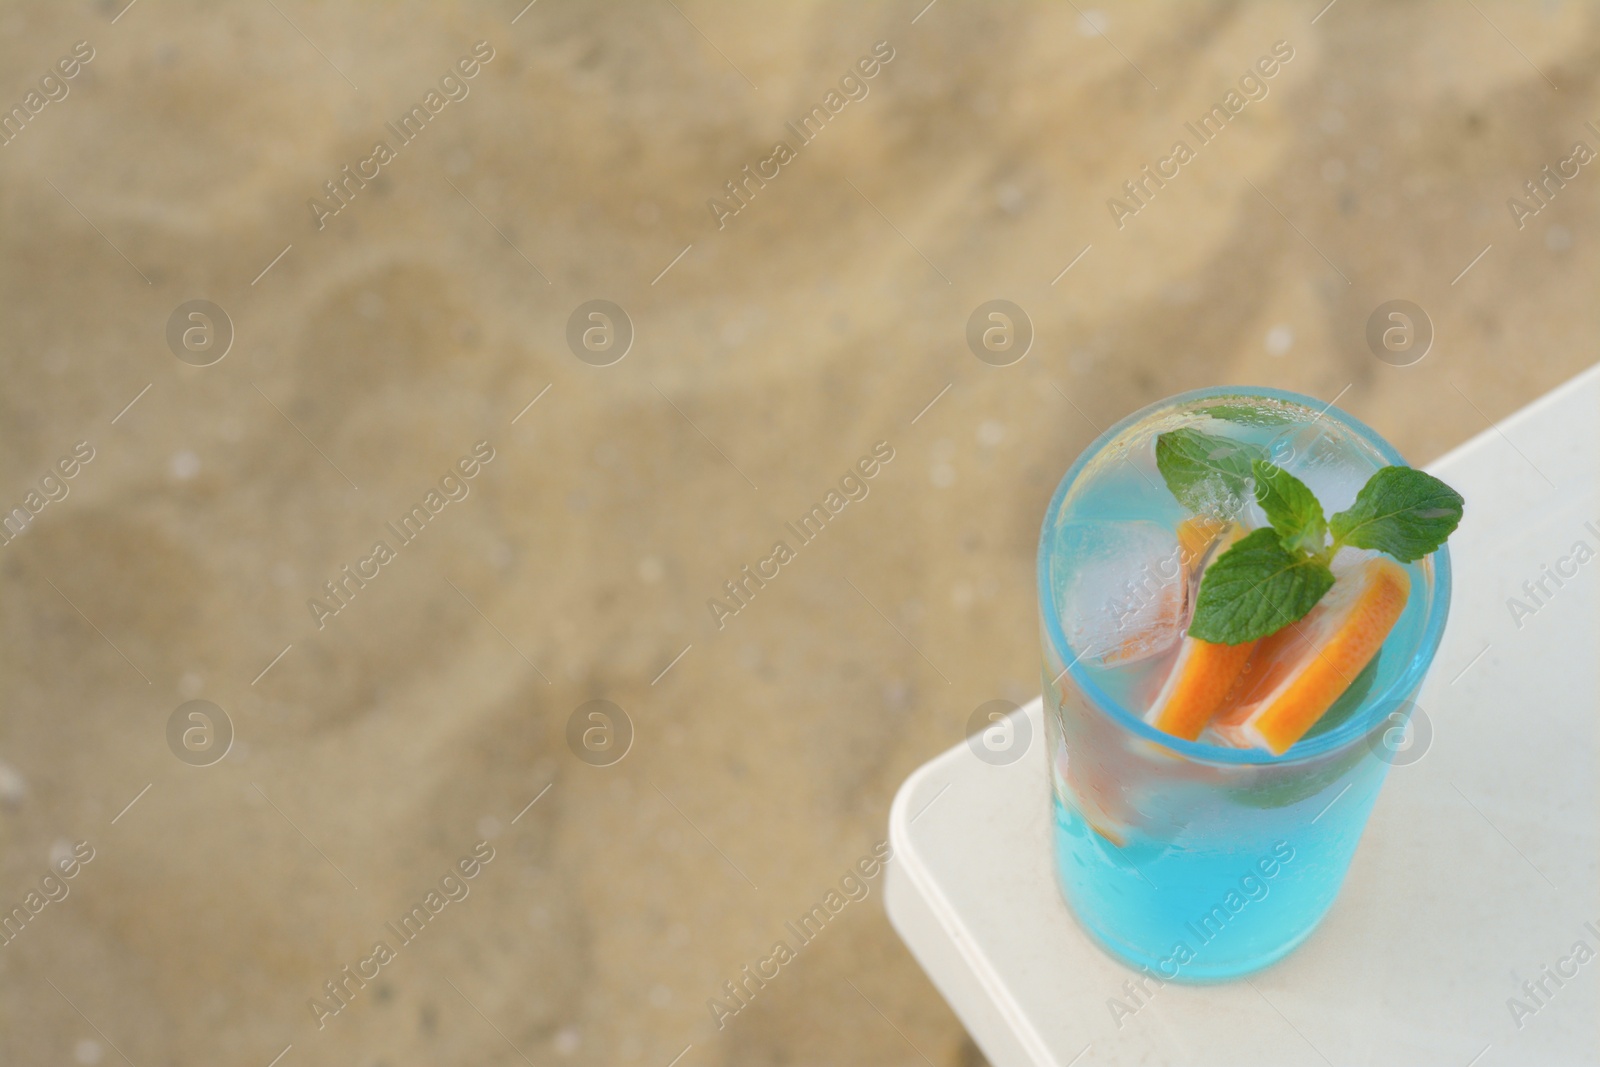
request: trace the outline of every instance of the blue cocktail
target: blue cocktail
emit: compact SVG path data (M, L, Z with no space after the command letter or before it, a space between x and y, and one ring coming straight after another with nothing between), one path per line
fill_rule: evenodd
M1402 563L1333 539L1331 573L1339 576L1322 603L1275 635L1229 648L1201 643L1229 660L1233 681L1219 689L1186 739L1159 727L1155 707L1171 699L1202 577L1227 547L1263 530L1285 527L1246 494L1230 493L1227 479L1188 486L1182 501L1172 492L1172 471L1156 463L1156 441L1179 430L1212 444L1224 440L1272 463L1255 471L1283 470L1333 511L1350 509L1375 471L1404 463L1394 449L1362 424L1307 397L1272 390L1228 388L1186 393L1137 412L1098 438L1061 480L1044 524L1038 557L1047 734L1051 757L1056 857L1063 893L1082 926L1110 952L1164 980L1216 980L1244 974L1279 960L1307 938L1335 899L1389 765L1405 761L1412 699L1440 642L1449 601L1450 567L1445 548ZM1386 576L1393 612L1361 660L1339 659L1352 617L1362 575ZM1271 716L1303 696L1317 670L1339 681L1308 730L1298 726L1281 752L1272 749ZM1306 663L1294 679L1283 663L1297 640ZM1298 558L1321 559L1285 535Z

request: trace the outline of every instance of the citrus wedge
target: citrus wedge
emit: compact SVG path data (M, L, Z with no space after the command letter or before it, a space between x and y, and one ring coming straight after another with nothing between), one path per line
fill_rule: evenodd
M1235 686L1257 642L1234 645L1216 644L1185 635L1168 675L1146 713L1145 720L1168 734L1195 741ZM1187 610L1191 615L1203 568L1243 534L1238 525L1196 516L1179 523L1177 530L1190 590Z
M1232 524L1206 516L1191 516L1179 522L1175 530L1180 548L1180 557L1186 571L1191 575L1197 577L1222 539L1222 535L1228 530Z
M1300 739L1334 703L1378 651L1404 609L1409 592L1409 577L1397 563L1383 557L1368 557L1334 568L1336 581L1324 598L1302 619L1258 641L1255 659L1236 693L1229 695L1226 708L1212 725L1219 738L1236 747L1257 747L1281 755Z
M1182 640L1172 668L1146 715L1146 721L1166 733L1188 740L1195 740L1222 706L1238 680L1258 642L1231 645L1208 642L1186 635Z

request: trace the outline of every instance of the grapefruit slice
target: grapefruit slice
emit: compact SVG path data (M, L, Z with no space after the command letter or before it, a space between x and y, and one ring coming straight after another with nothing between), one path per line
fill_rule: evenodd
M1195 740L1223 704L1244 669L1257 642L1236 645L1216 644L1185 635L1168 675L1146 713L1145 720L1165 732L1187 740ZM1190 614L1204 568L1244 533L1238 525L1196 516L1180 523L1176 532L1184 553L1190 595L1186 609Z
M1367 557L1335 569L1336 581L1327 594L1304 618L1260 640L1250 672L1212 727L1221 739L1236 747L1257 747L1282 755L1319 720L1377 653L1404 609L1409 593L1409 577L1399 565L1384 557Z

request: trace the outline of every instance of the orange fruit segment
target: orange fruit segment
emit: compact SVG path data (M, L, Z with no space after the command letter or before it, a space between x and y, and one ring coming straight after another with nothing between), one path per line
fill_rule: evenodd
M1127 843L1123 834L1119 831L1099 823L1085 813L1080 812L1088 826L1119 849L1125 847Z
M1255 660L1236 694L1229 695L1226 708L1212 725L1219 737L1233 746L1264 748L1280 756L1299 740L1334 703L1378 651L1404 609L1409 593L1409 577L1397 563L1383 557L1370 557L1335 569L1336 581L1328 593L1304 618L1258 641Z
M1191 516L1179 522L1175 531L1180 548L1181 558L1186 570L1198 575L1208 553L1219 540L1225 529L1232 524L1206 516Z
M1195 741L1234 687L1257 642L1234 645L1219 644L1184 635L1170 671L1147 712L1146 721L1171 735ZM1192 517L1178 524L1177 533L1191 589L1189 611L1204 567L1244 532L1237 525L1203 517Z
M1146 715L1146 721L1166 733L1188 740L1196 740L1223 704L1239 678L1258 642L1231 645L1208 642L1185 634L1171 670Z

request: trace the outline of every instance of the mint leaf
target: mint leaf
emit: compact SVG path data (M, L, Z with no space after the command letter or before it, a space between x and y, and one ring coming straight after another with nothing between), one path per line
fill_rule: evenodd
M1419 470L1403 466L1388 466L1376 471L1358 494L1352 506L1329 520L1335 546L1346 545L1383 551L1401 562L1412 562L1436 550L1457 527L1463 512L1463 497L1441 481Z
M1267 409L1241 404L1220 404L1196 410L1196 414L1241 424L1266 426L1286 424L1291 420L1287 416Z
M1321 552L1325 546L1326 523L1322 507L1314 494L1304 483L1282 468L1268 461L1257 460L1252 464L1255 486L1255 496L1285 549L1291 553L1303 551Z
M1316 557L1292 554L1283 548L1276 530L1262 527L1239 540L1205 570L1189 635L1212 643L1237 644L1257 640L1303 617L1331 587L1335 579L1328 566Z
M1252 473L1252 460L1268 458L1259 446L1208 434L1190 427L1159 434L1156 444L1156 463L1170 491L1184 506L1197 513L1229 518L1236 514L1245 499Z
M1367 755L1366 745L1349 745L1344 755L1313 761L1310 765L1264 766L1251 777L1253 784L1229 793L1230 801L1254 808L1268 810L1292 806L1320 793L1336 783ZM1302 739L1313 735L1315 726Z

